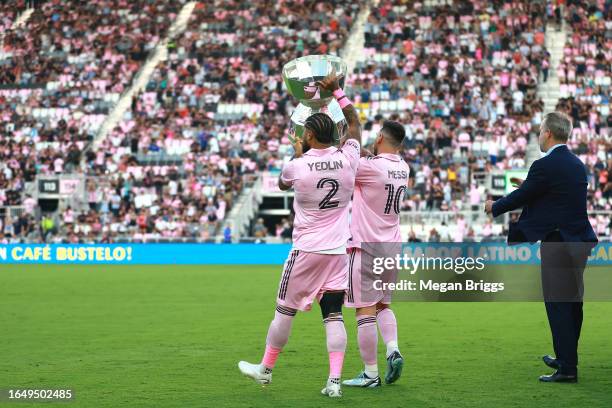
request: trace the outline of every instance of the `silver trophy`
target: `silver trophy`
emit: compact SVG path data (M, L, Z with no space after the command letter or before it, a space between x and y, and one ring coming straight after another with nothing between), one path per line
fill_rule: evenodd
M292 134L298 137L302 137L304 130L304 123L309 116L318 112L323 112L330 116L336 125L334 136L336 145L346 131L347 123L340 106L331 92L317 87L316 82L322 80L329 74L333 72L340 76L340 87L343 89L347 71L347 65L340 57L329 55L311 55L295 59L284 65L282 72L283 79L289 93L301 102L296 108L291 115Z

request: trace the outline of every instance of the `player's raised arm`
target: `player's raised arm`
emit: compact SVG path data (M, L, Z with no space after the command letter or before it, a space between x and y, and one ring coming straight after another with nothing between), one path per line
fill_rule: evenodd
M334 96L340 105L340 106L347 121L348 129L346 139L355 139L361 146L361 133L362 129L356 109L340 87L339 82L341 75L337 75L334 71L321 81L317 82L317 85L324 89L333 92Z

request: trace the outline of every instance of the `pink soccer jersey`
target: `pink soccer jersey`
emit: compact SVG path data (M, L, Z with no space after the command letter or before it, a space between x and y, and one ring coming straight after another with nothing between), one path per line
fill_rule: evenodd
M310 252L322 251L339 248L346 245L350 236L349 223L349 206L355 183L355 176L359 162L360 146L358 142L352 139L348 139L341 149L334 147L323 149L310 149L302 157L292 160L283 167L281 178L284 183L293 187L295 192L294 205L295 217L294 221L293 242L294 249Z
M362 242L401 242L401 238L399 220L400 206L406 191L409 174L409 166L399 155L391 154L380 154L374 157L363 157L359 161L352 207L351 224L350 228L352 237L349 243L349 247L360 247Z

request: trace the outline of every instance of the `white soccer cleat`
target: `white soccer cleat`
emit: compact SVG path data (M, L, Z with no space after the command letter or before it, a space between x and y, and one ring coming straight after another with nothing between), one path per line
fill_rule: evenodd
M332 398L337 398L342 397L342 393L340 384L335 383L328 379L326 385L326 387L321 390L321 393L328 396Z
M264 367L260 364L252 364L245 361L241 361L238 363L238 367L243 375L251 378L257 382L261 384L270 384L272 380L272 373L264 374Z
M348 386L353 387L372 388L381 387L381 380L379 376L371 378L366 375L364 371L359 374L355 378L343 381L342 384Z

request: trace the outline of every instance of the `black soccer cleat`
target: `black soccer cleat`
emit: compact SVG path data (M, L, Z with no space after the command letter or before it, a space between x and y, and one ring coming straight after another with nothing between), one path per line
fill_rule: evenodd
M394 351L387 359L387 371L385 375L385 384L392 384L400 378L402 371L404 363L403 357L398 351Z

